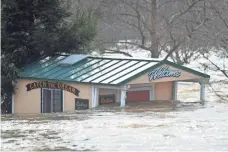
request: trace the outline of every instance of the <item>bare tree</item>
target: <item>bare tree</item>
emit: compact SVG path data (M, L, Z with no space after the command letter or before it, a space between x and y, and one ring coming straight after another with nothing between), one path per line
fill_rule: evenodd
M101 46L105 44L109 47L112 44L118 43L126 47L125 45L130 46L133 48L140 48L148 51L151 53L151 57L158 57L163 50L168 53L167 57L171 57L177 62L181 63L185 62L189 62L188 58L192 57L194 53L193 53L191 48L187 44L193 34L205 23L206 19L201 19L200 25L198 21L200 19L191 17L191 14L194 12L197 5L201 5L203 4L201 0L189 0L185 1L179 0L124 0L105 0L100 3L102 8L107 8L101 13L106 15L104 15L104 22L109 22L111 19L113 22L112 26L121 26L135 34L128 36L124 39L113 39L108 41L104 40L98 40L98 45ZM104 52L108 51L113 52L117 51L118 53L122 51L115 48L110 49L106 47ZM204 11L198 9L200 14ZM187 47L186 51L182 51ZM191 19L189 20L189 16Z
M207 60L210 64L211 65L207 66L213 70L221 72L228 80L228 67L225 63L219 65L213 61L209 58L209 57L212 51L213 52L218 56L221 58L225 58L228 59L228 1L220 0L208 0L208 4L205 9L207 9L210 14L209 16L208 14L208 20L209 20L205 25L201 32L200 30L199 33L198 40L201 39L203 43L199 52L203 58Z
M228 1L226 0L208 0L206 5L204 6L208 13L207 17L208 21L205 25L198 33L197 37L194 38L198 41L201 40L201 46L199 50L201 57L207 61L208 62L201 65L212 72L213 70L216 75L220 74L220 78L214 82L211 82L210 86L212 90L218 96L223 100L228 101L228 94L219 92L218 93L216 89L214 89L214 84L220 84L221 88L224 85L228 86L228 64L227 66L228 60ZM218 60L213 60L212 58L213 56L217 56Z
M76 8L84 8L86 9L91 8L96 15L99 16L98 30L98 34L91 49L96 49L101 53L121 53L130 56L132 51L140 49L150 52L151 57L158 57L163 51L166 54L165 59L170 58L175 62L181 64L188 63L192 60L190 59L199 57L200 49L210 47L221 46L228 51L227 46L226 31L225 26L227 26L226 18L228 15L224 15L225 10L227 10L227 0L147 0L77 0L75 2L77 6ZM217 12L222 10L222 14ZM223 22L224 26L220 26ZM216 34L216 41L214 37ZM132 50L128 52L125 50Z
M170 57L175 61L180 64L187 63L189 63L191 58L198 51L196 51L198 47L199 47L198 42L194 41L194 37L198 30L204 26L207 21L206 14L206 10L202 7L200 6L205 5L205 2L200 0L194 0L192 1L183 1L179 2L178 7L182 7L179 11L170 17L166 18L164 18L166 24L167 30L167 36L163 39L165 39L165 41L162 47L165 52L167 52L167 54L165 58L166 60L169 56Z

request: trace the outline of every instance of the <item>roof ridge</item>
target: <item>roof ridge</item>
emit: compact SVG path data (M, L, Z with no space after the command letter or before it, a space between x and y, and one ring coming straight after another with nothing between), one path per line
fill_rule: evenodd
M86 57L90 58L105 59L121 60L131 60L142 61L146 61L159 62L163 60L161 59L157 58L159 59L153 58L142 58L128 57L118 57L104 56L97 56L89 55Z

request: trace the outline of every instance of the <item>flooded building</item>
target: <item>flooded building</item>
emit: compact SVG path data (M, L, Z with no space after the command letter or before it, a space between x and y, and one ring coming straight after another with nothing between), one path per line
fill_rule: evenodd
M123 107L128 103L144 102L163 101L173 101L177 100L177 87L179 81L195 82L200 83L200 100L204 101L205 91L205 84L209 82L209 75L194 70L174 63L167 60L144 59L124 58L98 57L72 54L74 55L63 55L55 57L48 57L32 64L26 65L23 70L19 75L19 79L17 81L16 91L12 98L12 113L39 113L62 112L72 112L79 109L83 109L94 108L103 104L116 103Z

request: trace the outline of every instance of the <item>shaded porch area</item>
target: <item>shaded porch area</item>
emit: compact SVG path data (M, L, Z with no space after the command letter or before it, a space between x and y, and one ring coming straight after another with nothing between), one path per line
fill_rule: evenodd
M103 86L99 85L93 86L93 108L97 107L107 109L122 109L119 107L125 107L126 110L133 108L136 111L140 109L165 108L171 109L175 108L178 103L180 103L183 98L179 99L178 96L179 93L178 88L178 83L187 83L189 82L197 84L198 87L196 91L199 93L199 99L192 101L193 102L204 103L205 99L205 83L201 83L204 81L192 80L186 81L175 81L159 82L147 84L130 84L122 86L115 86L117 87L110 86Z

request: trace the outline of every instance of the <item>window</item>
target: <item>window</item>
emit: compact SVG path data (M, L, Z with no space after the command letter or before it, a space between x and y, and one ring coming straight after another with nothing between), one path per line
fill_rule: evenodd
M89 100L87 99L81 99L77 98L76 100L75 98L75 110L84 110L89 109Z
M58 112L62 112L63 110L63 105L62 94L62 90L60 89L56 89L42 88L41 91L42 91L41 108L41 113L45 113Z

